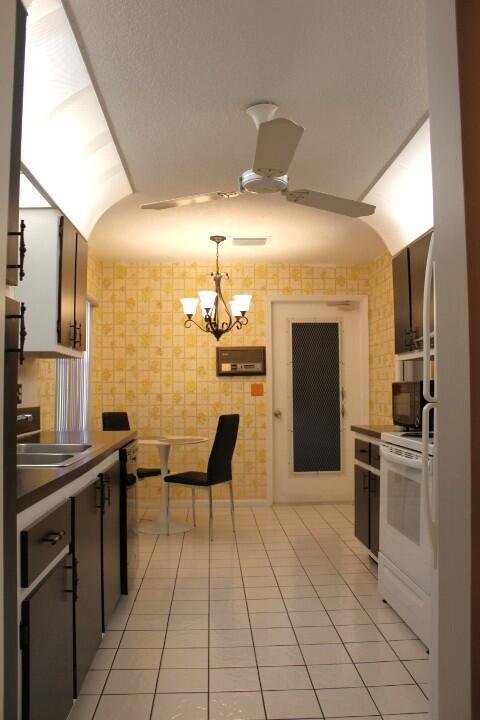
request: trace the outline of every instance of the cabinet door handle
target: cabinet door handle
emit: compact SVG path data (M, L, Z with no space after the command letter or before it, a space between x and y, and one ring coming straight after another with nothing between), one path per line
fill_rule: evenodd
M100 509L102 514L104 513L104 501L103 478L103 474L99 474L97 484L96 482L95 488L100 497L99 503L94 506L98 509Z
M24 413L26 414L21 414L17 415L17 422L32 422L33 420L33 415L29 413Z
M74 602L78 601L78 587L79 583L78 574L78 561L74 558L72 565L67 565L63 568L72 570L72 589L66 589L65 592L73 595Z
M111 486L109 480L108 480L104 478L105 498L105 502L108 503L108 506L111 506Z
M45 537L41 539L40 543L48 543L52 545L56 545L66 534L66 531L62 530L57 532L55 531L49 532Z
M26 227L25 223L22 218L20 225L20 231L8 232L8 236L15 236L20 238L19 249L19 264L8 264L7 267L9 269L19 269L19 279L22 281L25 275L24 268L24 263L26 252L26 246L24 236L25 227Z
M22 302L20 306L20 314L7 314L5 319L16 319L20 320L20 326L19 339L20 337L19 347L15 348L6 348L6 352L10 352L19 353L19 360L20 364L23 364L25 358L24 351L25 341L27 334L25 323L25 316L26 308L25 303Z
M363 476L363 490L365 491L369 491L369 477L368 473L364 473Z
M76 337L77 329L76 322L70 324L70 329L71 331L69 339L73 349L76 345Z

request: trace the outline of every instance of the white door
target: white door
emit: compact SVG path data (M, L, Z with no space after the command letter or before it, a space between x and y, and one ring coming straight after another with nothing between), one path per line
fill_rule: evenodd
M354 487L353 478L354 461L352 424L364 424L368 422L368 320L366 299L342 304L338 298L332 297L325 301L273 301L271 314L273 391L272 396L272 456L273 502L315 502L352 500Z

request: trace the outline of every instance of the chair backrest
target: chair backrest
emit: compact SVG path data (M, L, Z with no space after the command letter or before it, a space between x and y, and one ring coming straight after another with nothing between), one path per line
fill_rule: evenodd
M222 415L219 418L216 434L209 458L207 472L208 482L221 482L231 480L232 474L231 463L238 433L239 421L240 416L236 414Z
M130 426L127 412L102 412L102 427L104 431L127 431L131 429Z

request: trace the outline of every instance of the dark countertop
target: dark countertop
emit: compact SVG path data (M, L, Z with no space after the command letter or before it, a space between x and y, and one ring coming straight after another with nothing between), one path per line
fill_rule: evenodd
M19 442L38 443L86 443L91 444L92 448L79 458L78 462L64 468L18 468L17 473L17 512L21 512L64 486L94 467L111 454L125 445L136 437L136 433L131 431L87 431L85 432L70 432L66 433L42 432L23 438L19 438Z
M405 430L405 428L399 426L389 425L374 425L370 426L356 425L352 425L350 429L354 432L365 435L380 439L382 433L392 432Z

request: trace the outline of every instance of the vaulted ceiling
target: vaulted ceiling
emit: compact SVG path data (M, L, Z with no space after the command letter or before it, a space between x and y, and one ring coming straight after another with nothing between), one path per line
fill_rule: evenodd
M211 257L208 234L269 236L267 246L254 249L259 259L329 262L367 261L382 251L383 243L374 230L361 220L352 220L287 203L281 196L239 198L198 207L158 211L139 210L140 203L200 192L236 190L239 173L251 167L256 139L255 127L243 110L254 102L270 100L280 105L279 115L289 117L306 128L290 171L290 186L310 188L359 199L413 131L428 110L423 0L176 0L101 0L65 0L65 5L136 193L105 212L91 235L92 248L103 257L139 259L175 259ZM252 249L229 247L224 254L252 260Z

